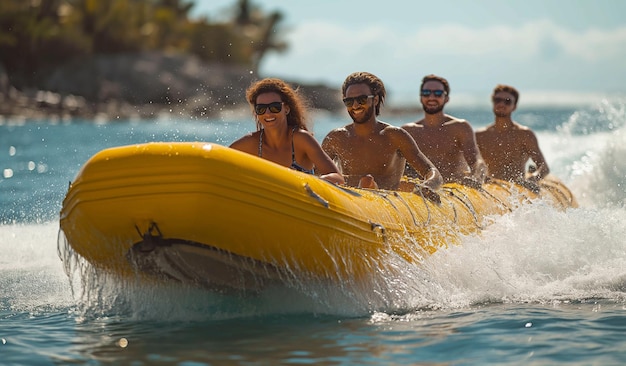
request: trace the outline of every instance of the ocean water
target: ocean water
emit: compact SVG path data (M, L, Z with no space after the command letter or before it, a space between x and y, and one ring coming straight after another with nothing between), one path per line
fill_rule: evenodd
M277 364L380 365L433 364L444 365L489 364L534 365L617 365L626 363L626 101L599 100L589 106L520 108L514 118L534 129L553 173L563 180L576 195L581 207L561 212L538 202L497 218L480 235L464 237L461 245L438 251L418 266L397 262L403 273L400 278L383 278L379 287L351 292L340 288L272 289L255 296L227 296L175 285L149 287L136 283L123 283L96 274L82 261L65 257L56 247L59 236L58 212L70 181L89 157L103 148L152 141L211 141L226 145L255 126L250 116L232 114L211 120L186 120L172 116L152 121L44 121L0 120L0 365L118 364L123 365L264 365ZM319 114L315 119L315 134L320 139L332 128L348 123L347 116ZM449 109L450 114L466 118L477 128L493 120L489 109ZM384 116L380 118L398 126L420 116Z

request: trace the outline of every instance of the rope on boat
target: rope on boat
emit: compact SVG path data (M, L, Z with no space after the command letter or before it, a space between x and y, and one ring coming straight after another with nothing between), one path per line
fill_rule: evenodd
M307 182L304 186L304 187L308 194L322 204L325 208L329 208L329 205L328 201L323 198L313 191L311 187L310 187L308 183Z
M511 212L513 211L513 208L505 202L481 186L481 188L476 190L489 198L491 198L501 205L504 208Z
M425 225L430 225L431 219L431 210L428 204L427 203L428 198L425 195L422 189L421 185L416 184L415 187L413 191L414 194L420 194L418 195L422 198L425 208L426 206L427 212L427 219ZM437 202L434 202L440 206L441 202L441 201Z
M455 198L463 204L468 210L472 215L478 228L483 229L483 227L479 222L478 216L468 196L463 192L456 188L450 188L449 190L449 194L453 197ZM455 191L460 194L458 196L452 191ZM463 198L460 197L462 194Z
M394 192L394 194L405 206L409 212L411 216L413 222L416 226L419 225L418 221L417 221L412 209L411 208L408 204L398 192ZM427 219L426 226L430 220L430 209L427 204L425 206L427 209L427 214L428 214Z

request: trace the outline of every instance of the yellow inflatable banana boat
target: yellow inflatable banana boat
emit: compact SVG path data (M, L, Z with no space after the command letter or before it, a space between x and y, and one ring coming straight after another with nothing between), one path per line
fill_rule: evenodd
M96 267L116 274L171 279L215 289L259 290L271 283L310 280L334 281L357 280L367 277L375 266L389 256L396 256L410 263L418 263L420 259L442 247L458 242L461 234L477 232L485 225L487 216L506 213L523 203L542 198L563 209L577 205L569 189L555 179L545 179L538 194L508 182L493 181L478 189L456 184L445 184L440 193L440 202L428 199L419 193L381 190L368 190L336 186L314 176L288 169L263 159L212 143L192 143L150 143L107 149L96 154L84 165L67 192L60 215L60 226L66 245Z

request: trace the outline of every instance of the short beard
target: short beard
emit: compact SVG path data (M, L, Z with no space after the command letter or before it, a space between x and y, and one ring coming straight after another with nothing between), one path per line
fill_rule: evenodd
M442 111L444 107L444 105L439 105L435 107L428 107L427 105L421 104L423 105L423 109L425 113L431 115L436 114Z
M350 113L350 115L354 123L361 124L366 123L373 116L374 112L374 107L375 106L371 105L362 116L357 119L357 118Z

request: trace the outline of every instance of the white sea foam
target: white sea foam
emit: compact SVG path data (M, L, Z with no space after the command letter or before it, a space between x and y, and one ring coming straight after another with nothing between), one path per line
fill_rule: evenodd
M71 293L63 267L57 253L57 241L58 223L38 224L22 224L0 225L0 278L0 287L7 302L15 309L21 309L27 311L34 311L47 307L64 307L72 303Z
M314 285L297 289L275 288L242 301L216 296L208 296L201 291L173 287L139 288L129 284L117 293L107 286L115 284L102 278L91 278L92 294L101 294L100 312L131 311L137 317L159 317L166 313L172 319L203 318L208 313L223 317L272 313L278 311L287 313L304 312L358 315L374 310L393 310L417 308L455 308L488 302L563 301L592 297L616 298L626 293L626 248L624 242L624 203L626 199L626 148L624 104L603 102L590 109L580 109L567 119L567 113L559 130L541 129L536 134L553 173L569 186L582 207L562 212L538 202L496 219L481 235L464 238L461 245L441 250L418 266L404 262L399 258L390 258L378 268L373 265L380 278L367 288L343 284L336 289ZM79 292L72 296L70 283L57 252L58 221L54 219L49 224L0 224L0 285L4 294L2 301L18 311L36 311L44 307L72 307L83 302ZM47 175L32 183L33 190L19 200L10 201L12 211L19 213L40 208L42 192L36 192L41 180L49 185L43 192L60 189L53 184L55 177ZM218 124L205 131L199 130L196 123L180 123L172 133L183 136L197 134L201 140L219 130L226 142L250 127L245 123L231 131ZM173 127L157 124L136 131L139 141L153 135L162 138L163 130L171 131ZM342 123L338 117L329 117L319 122L320 135ZM110 132L88 131L92 134L113 138L129 127L114 125ZM76 164L52 161L47 162L56 171L76 169ZM121 308L116 308L120 295L129 295ZM65 128L78 131L88 127L78 125ZM390 276L386 269L394 269L401 276ZM42 195L55 204L55 196ZM284 297L293 300L285 305ZM23 178L22 184L31 183Z
M430 280L442 289L432 302L452 306L463 306L485 302L530 302L570 301L597 297L613 299L622 299L626 286L626 244L623 239L626 233L623 223L626 219L626 212L620 209L610 208L601 209L581 208L561 212L543 204L532 204L499 218L479 236L466 237L461 245L437 252L424 263Z

